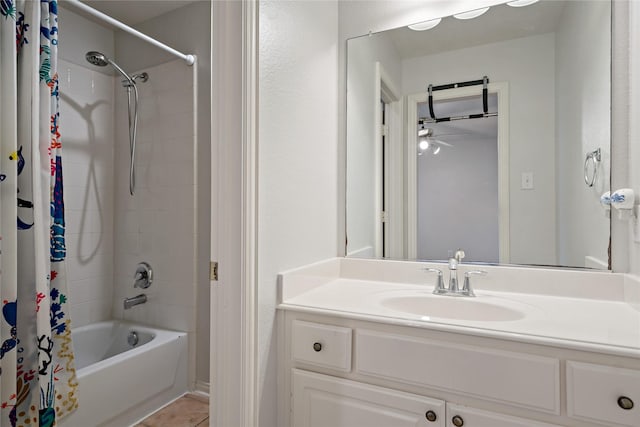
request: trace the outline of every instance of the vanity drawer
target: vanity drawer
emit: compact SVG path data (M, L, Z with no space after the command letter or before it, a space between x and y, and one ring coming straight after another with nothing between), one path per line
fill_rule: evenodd
M295 320L292 325L292 360L316 366L334 369L347 372L351 370L352 329L348 328L321 324Z
M554 414L560 414L560 396L559 359L436 341L422 338L384 333L366 330L357 330L355 342L356 349L354 365L356 372L365 375L430 388L466 394L482 399L491 400Z
M567 410L570 417L579 418L597 422L610 426L614 423L625 426L640 426L640 371L569 361L567 361ZM623 409L623 405L633 403L633 407L629 409ZM624 397L631 400L618 401Z

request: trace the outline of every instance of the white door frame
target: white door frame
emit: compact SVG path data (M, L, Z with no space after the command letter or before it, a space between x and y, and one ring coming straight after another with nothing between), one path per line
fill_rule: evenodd
M374 128L374 174L375 178L374 193L375 224L374 235L374 255L379 258L383 252L382 248L383 244L382 225L383 220L382 213L384 209L382 198L383 190L387 196L386 223L384 240L387 257L401 257L403 247L403 196L402 163L404 156L402 150L402 112L401 97L396 85L380 62L375 62L375 77L374 99L375 103L373 124ZM385 162L384 167L382 161L383 157L381 141L383 135L382 114L380 100L386 104L386 148L384 156ZM383 183L383 166L387 172L387 180Z
M211 214L211 260L220 262L218 282L211 282L210 425L214 427L253 427L258 425L258 388L256 272L257 252L257 139L258 25L258 1L248 0L240 2L212 2L212 71Z
M499 263L510 263L509 192L509 88L507 82L489 83L488 92L497 94L498 100L498 135L497 139L498 159L498 196L499 228ZM407 137L407 234L408 259L416 259L417 255L417 119L417 104L427 102L428 96L426 92L407 96L407 119L406 123ZM475 96L482 93L478 86L465 87L438 91L433 94L434 101Z

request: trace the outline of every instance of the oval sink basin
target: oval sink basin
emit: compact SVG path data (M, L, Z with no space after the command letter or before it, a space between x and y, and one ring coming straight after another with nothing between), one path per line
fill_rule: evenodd
M524 318L525 313L521 311L488 302L480 301L474 298L435 296L417 296L407 296L387 297L381 301L381 305L392 310L432 318L437 318L454 319L472 321L509 321L518 320Z

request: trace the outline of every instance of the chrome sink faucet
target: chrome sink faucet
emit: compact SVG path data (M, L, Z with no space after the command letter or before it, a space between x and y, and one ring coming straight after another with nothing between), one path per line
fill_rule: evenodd
M458 284L458 266L464 258L465 254L462 249L458 249L455 253L454 256L449 258L449 268L450 274L448 292L456 294L460 292Z
M469 271L464 274L464 280L462 290L459 286L458 273L458 268L465 256L464 250L458 249L453 256L449 258L448 265L450 273L448 289L444 286L442 270L435 268L424 268L424 271L429 272L437 273L437 278L433 293L438 295L461 296L475 297L475 294L472 289L470 275L484 275L489 274L485 271L481 270L473 270Z

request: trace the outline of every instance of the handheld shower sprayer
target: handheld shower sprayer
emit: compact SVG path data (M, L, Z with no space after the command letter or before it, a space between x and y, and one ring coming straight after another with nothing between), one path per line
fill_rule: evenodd
M130 76L119 66L105 55L96 51L88 51L85 56L88 62L96 66L104 67L110 65L126 79L122 81L123 86L127 89L128 107L129 134L130 146L130 170L129 168L130 182L129 189L132 196L134 195L135 185L135 163L136 141L138 114L138 92L136 84L136 80L147 81L149 77L146 72L141 73Z

